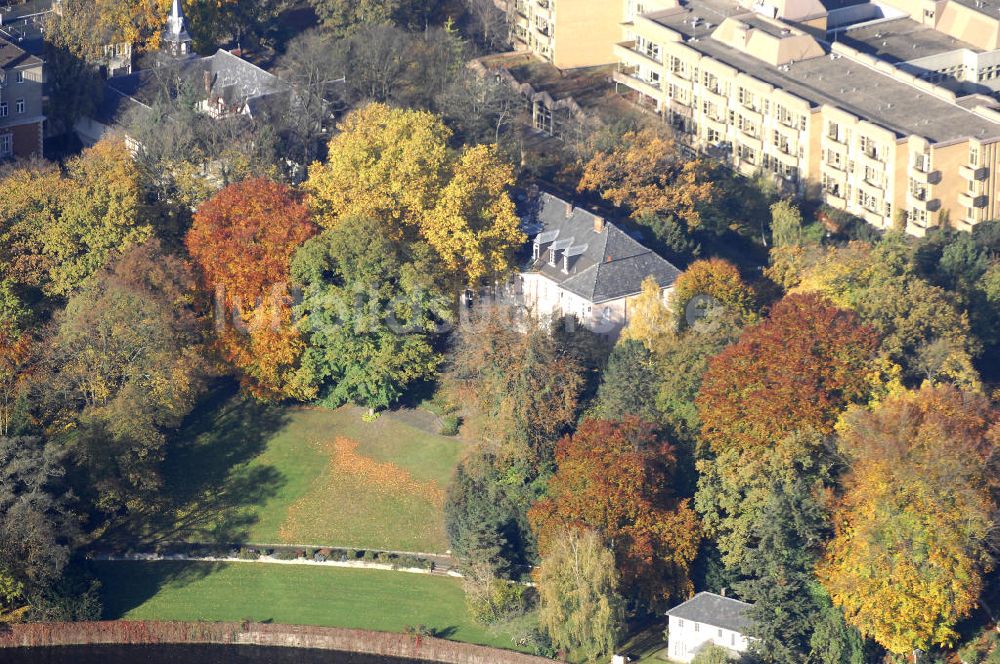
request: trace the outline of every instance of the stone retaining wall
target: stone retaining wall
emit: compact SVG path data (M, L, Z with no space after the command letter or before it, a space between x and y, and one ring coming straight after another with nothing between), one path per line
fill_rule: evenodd
M551 660L509 651L421 636L338 628L252 623L138 621L101 621L95 622L14 624L0 635L0 647L60 646L98 644L229 644L310 648L414 659L447 664L542 664Z

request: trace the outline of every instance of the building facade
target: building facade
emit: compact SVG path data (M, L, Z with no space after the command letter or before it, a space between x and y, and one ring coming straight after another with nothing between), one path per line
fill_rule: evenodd
M560 66L581 66L573 56L560 65L558 48L589 53L586 65L607 60L607 32L596 23L618 26L609 58L618 65L612 77L619 91L636 104L662 116L691 148L727 162L743 174L769 173L787 192L808 196L855 215L881 229L898 228L919 236L943 225L966 231L982 221L1000 218L1000 0L889 0L884 3L807 0L625 0L608 3L591 0L591 21L578 24L572 49L559 39L565 15L558 4L547 4L545 49L528 39L524 46ZM523 0L521 15L532 25L538 0ZM554 0L573 7L576 0Z
M668 621L668 646L667 655L671 661L690 663L706 646L713 645L726 649L734 658L747 651L751 640L746 634L750 621L747 614L752 605L747 603L710 592L700 592L689 600L667 611Z
M527 204L523 219L524 228L530 239L530 254L515 282L514 293L537 320L544 323L565 315L573 315L584 326L610 340L615 339L629 320L644 279L652 276L660 287L662 300L666 303L680 271L618 226L593 213L547 193L543 193Z
M509 15L512 39L519 49L529 51L562 69L586 67L612 63L612 46L620 32L621 10L616 0L496 0L496 4Z
M0 38L0 160L16 157L28 157L42 153L45 116L43 110L44 65L41 59L28 53L12 43Z

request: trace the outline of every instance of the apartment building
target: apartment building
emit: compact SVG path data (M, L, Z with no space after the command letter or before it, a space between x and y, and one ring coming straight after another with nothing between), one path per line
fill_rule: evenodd
M28 157L42 152L43 142L43 130L45 118L43 111L43 84L44 80L43 61L4 39L0 37L0 160L15 157Z
M1000 218L997 177L1000 113L990 108L996 101L982 95L965 96L906 71L896 62L840 41L828 42L815 36L816 31L771 17L777 10L753 11L724 0L701 0L684 5L667 0L653 9L625 15L622 40L613 47L620 64L613 80L637 102L663 115L693 147L729 161L743 173L769 172L790 191L823 198L830 205L848 211L883 229L899 225L917 236L944 223L966 230L982 220Z
M519 49L532 52L539 57L561 69L567 69L612 64L614 60L612 46L619 38L622 9L618 0L496 0L497 6L507 12L510 19L513 41Z

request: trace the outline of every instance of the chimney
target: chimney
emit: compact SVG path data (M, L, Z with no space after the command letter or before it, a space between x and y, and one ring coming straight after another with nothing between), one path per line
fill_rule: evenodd
M573 214L574 210L574 205L569 202L565 202L565 214L566 218L570 218Z
M210 71L207 70L203 72L203 79L205 90L206 96L211 96L212 84L212 75Z
M602 233L605 229L606 224L604 218L599 216L594 216L594 231L597 233Z
M722 587L719 594L723 597L726 597L726 588L724 587Z

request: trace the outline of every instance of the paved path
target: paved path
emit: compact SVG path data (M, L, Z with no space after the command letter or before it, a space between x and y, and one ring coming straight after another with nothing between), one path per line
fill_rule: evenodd
M394 566L390 564L359 560L351 561L320 561L303 558L288 560L279 559L272 556L261 556L255 559L240 558L233 556L195 556L183 554L130 553L126 554L94 554L91 559L102 561L140 561L151 562L174 561L248 563L315 566L320 567L334 567L382 570L456 577L462 576L454 567L442 568L437 566L432 570L421 568L410 568Z

